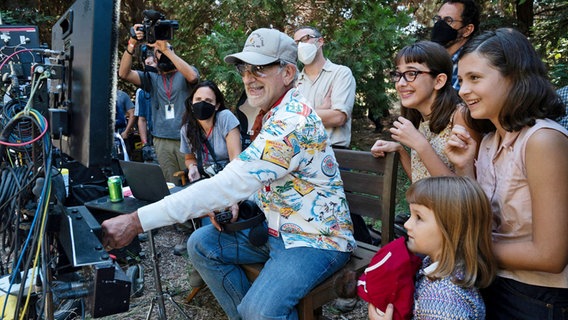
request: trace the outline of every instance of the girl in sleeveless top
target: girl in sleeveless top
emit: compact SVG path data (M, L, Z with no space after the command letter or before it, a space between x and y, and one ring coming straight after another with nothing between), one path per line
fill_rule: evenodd
M454 162L457 171L477 178L491 202L493 213L493 249L499 265L497 277L491 286L482 292L487 306L487 319L568 319L568 131L553 120L564 114L564 106L548 80L547 71L539 56L525 36L514 29L502 28L478 36L465 45L460 57L458 75L462 84L459 94L467 104L471 118L486 120L491 126L481 143L476 162L473 149L477 149L476 142L465 133L453 132L447 150L448 157Z

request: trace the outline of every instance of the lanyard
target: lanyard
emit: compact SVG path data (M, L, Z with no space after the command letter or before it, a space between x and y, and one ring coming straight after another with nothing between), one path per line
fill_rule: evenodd
M203 143L203 149L205 156L204 158L206 162L207 161L208 157L209 150L208 152L207 144L205 143ZM212 126L206 136L206 141L208 141L208 140L211 135L213 128L213 126Z
M164 90L168 99L168 104L171 104L171 97L173 85L173 77L174 76L170 77L171 82L170 80L169 83L168 83L166 75L162 74L162 78L163 82Z

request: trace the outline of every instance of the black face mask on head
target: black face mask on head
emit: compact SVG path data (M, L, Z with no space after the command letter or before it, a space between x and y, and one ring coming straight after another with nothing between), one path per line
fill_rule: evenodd
M431 36L431 41L439 44L445 47L449 43L457 39L458 35L458 30L454 29L444 21L440 20L440 21L436 22L433 28Z
M163 72L167 72L171 71L175 69L175 65L173 63L166 55L162 54L159 59L158 62L157 66L159 70Z
M215 105L213 105L209 103L204 101L202 101L192 104L192 109L193 113L197 119L201 120L205 120L209 118L214 114L215 110Z

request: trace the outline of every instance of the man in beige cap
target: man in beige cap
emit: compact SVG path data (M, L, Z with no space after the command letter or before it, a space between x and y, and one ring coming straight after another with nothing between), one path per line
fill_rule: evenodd
M243 80L249 105L262 110L257 124L260 129L251 145L214 177L199 182L158 202L141 208L132 214L120 216L103 222L104 244L111 248L124 247L138 233L205 215L214 210L221 210L232 205L232 223L220 225L213 219L213 224L198 228L188 239L188 256L230 319L297 319L296 305L311 289L338 270L347 262L355 245L350 217L337 164L321 120L293 86L297 71L296 63L297 51L294 41L284 33L273 29L257 29L250 34L242 51L225 57L225 62L235 65ZM260 209L257 214L266 220L253 228L230 232L235 226L254 219L236 222L239 212L236 202L251 199ZM259 276L251 285L239 264L266 263Z

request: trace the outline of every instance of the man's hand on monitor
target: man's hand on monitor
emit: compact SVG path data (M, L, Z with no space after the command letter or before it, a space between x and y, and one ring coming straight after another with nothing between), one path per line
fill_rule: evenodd
M120 215L116 217L106 220L101 224L103 237L103 244L106 251L124 247L131 243L134 238L140 233L144 232L139 221L137 212L129 214Z

